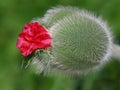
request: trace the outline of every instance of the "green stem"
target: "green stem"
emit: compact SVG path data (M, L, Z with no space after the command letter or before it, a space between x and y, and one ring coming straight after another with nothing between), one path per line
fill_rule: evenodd
M120 61L120 46L119 45L113 44L112 47L112 57Z

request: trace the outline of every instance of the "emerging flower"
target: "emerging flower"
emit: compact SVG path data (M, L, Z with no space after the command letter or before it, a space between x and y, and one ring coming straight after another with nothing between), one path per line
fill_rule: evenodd
M37 49L48 49L51 45L51 38L46 29L47 28L45 28L37 22L29 22L31 23L27 23L24 27L21 33L19 34L17 44L16 42L16 47L20 50L23 56L27 56L29 55Z

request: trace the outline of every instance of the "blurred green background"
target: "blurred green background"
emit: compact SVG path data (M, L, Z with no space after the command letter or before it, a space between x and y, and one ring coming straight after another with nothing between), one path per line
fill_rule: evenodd
M100 16L107 21L110 27L114 37L114 42L118 44L120 44L120 0L0 0L0 90L120 90L120 64L117 60L111 59L109 63L102 69L99 71L82 76L78 77L74 79L70 79L66 77L58 76L49 76L37 75L33 73L28 69L24 70L20 69L20 62L23 58L20 53L16 48L16 43L17 37L25 23L30 21L33 18L37 17L41 17L45 14L46 10L51 8L51 7L59 5L70 6L76 6L80 8L86 9L93 12L98 16Z

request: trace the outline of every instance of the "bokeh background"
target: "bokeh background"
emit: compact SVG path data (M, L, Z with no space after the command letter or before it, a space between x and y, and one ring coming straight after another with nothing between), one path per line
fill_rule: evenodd
M28 69L24 70L20 69L20 62L23 58L20 53L16 48L16 43L17 37L25 23L30 21L33 18L37 17L41 17L45 14L46 10L51 8L51 7L59 5L70 6L76 6L82 9L86 9L93 12L98 16L100 16L107 21L110 27L114 37L114 42L118 44L120 44L120 0L0 0L0 90L120 90L120 63L118 60L112 59L110 61L104 68L99 71L82 76L72 79L65 77L54 75L56 76L48 76L38 75L32 72Z

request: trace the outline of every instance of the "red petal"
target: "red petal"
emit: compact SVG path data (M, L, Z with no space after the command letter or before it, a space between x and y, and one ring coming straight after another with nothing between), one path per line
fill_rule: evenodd
M37 49L39 49L37 48L43 49L47 48L51 46L51 38L49 34L47 32L46 28L41 25L40 26L38 22L30 22L32 23L27 23L24 27L22 33L19 34L17 44L16 42L16 47L21 50L22 55L27 56L29 55Z

